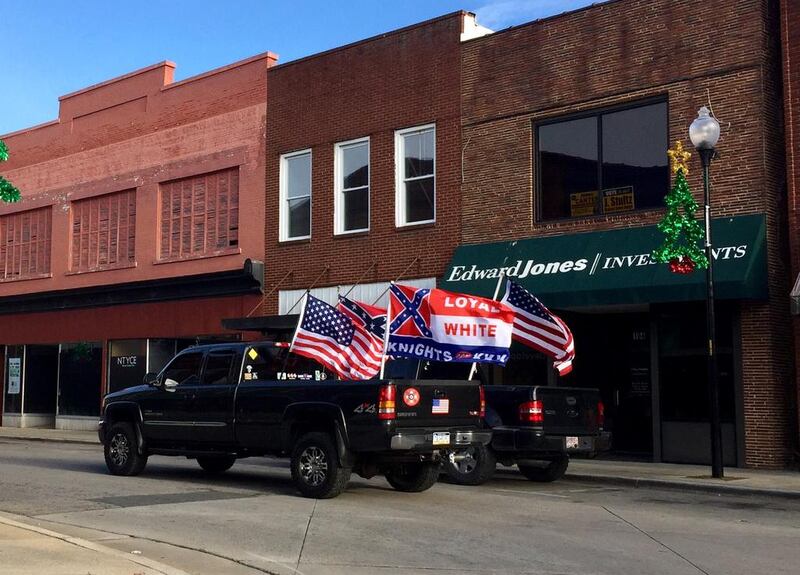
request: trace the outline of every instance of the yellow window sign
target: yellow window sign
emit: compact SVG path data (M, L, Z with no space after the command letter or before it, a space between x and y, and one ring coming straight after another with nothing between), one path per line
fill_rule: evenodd
M571 216L573 217L590 216L595 214L595 209L597 197L597 191L591 191L589 192L582 192L570 194L570 200Z
M603 190L603 201L604 213L613 213L620 212L635 210L633 188L629 186L626 187Z
M252 348L248 351L248 355L252 361L256 360L258 356L258 354L254 348Z

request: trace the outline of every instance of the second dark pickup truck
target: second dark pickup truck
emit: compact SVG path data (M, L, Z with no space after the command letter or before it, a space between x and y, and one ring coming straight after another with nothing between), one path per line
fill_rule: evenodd
M487 406L486 423L493 431L491 444L471 446L454 450L445 466L448 475L457 483L475 485L485 482L493 475L497 462L509 466L516 464L522 474L530 480L544 482L554 481L562 477L568 468L570 454L593 454L607 448L610 440L609 435L603 431L604 409L598 389L541 386L507 385L488 385L484 388Z
M263 343L198 346L182 351L158 374L148 374L144 385L109 394L104 399L99 431L108 469L114 475L136 475L143 470L150 455L179 455L196 459L205 472L218 473L228 470L238 458L267 455L290 458L291 475L302 496L326 499L337 495L346 487L352 471L366 478L382 473L396 490L418 492L430 488L437 480L442 460L448 449L486 445L492 434L482 424L484 402L482 388L475 382L435 380L402 380L338 381L313 361L289 353L285 344Z

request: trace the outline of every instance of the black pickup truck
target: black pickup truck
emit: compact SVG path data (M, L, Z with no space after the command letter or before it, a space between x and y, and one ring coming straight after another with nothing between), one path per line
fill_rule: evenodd
M178 455L196 459L204 471L218 474L230 468L237 458L268 455L291 458L291 475L302 496L329 499L344 490L352 471L366 478L382 473L396 490L414 492L426 490L436 482L447 449L483 445L490 441L491 432L482 427L483 389L474 382L433 380L427 381L339 381L315 362L288 352L287 344L258 342L198 346L181 351L159 374L147 374L145 384L106 395L98 431L109 471L116 475L136 475L144 469L149 455Z
M490 445L477 445L454 449L444 467L449 476L457 483L468 485L479 485L491 478L498 462L506 466L517 465L521 473L530 480L544 482L554 481L562 477L567 470L570 454L593 454L608 447L609 435L603 432L604 408L597 389L542 386L486 385L485 389L486 405L486 424L492 429L493 435Z

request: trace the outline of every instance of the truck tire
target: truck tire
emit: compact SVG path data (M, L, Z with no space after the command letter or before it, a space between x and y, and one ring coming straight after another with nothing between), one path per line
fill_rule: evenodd
M481 444L476 444L460 450L456 450L456 454L466 456L460 461L451 462L448 458L444 462L444 469L450 479L454 482L461 485L480 485L491 479L495 471L497 460L495 454L488 446Z
M293 481L302 495L309 498L324 499L336 497L344 490L350 478L351 470L340 465L336 447L330 435L323 432L313 432L302 435L296 443L292 451L290 467Z
M422 492L428 490L437 482L441 467L440 462L421 462L417 463L407 463L399 464L389 469L385 474L386 479L393 488L399 491L406 492Z
M139 454L137 446L137 435L133 424L128 422L116 422L109 428L104 445L105 462L110 473L119 476L136 476L144 469L148 458L146 454Z
M231 468L237 458L234 456L227 455L223 456L205 456L197 457L197 461L200 467L206 472L212 474L219 474L224 472Z
M549 462L542 466L518 464L520 472L529 480L537 482L553 482L563 477L567 469L569 462L569 456L564 456L560 458Z

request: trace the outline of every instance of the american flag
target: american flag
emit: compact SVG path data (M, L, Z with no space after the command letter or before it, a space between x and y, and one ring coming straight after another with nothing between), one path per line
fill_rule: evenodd
M557 316L553 314L534 296L520 285L508 279L505 294L501 301L515 311L515 316L512 334L513 339L544 353L554 360L554 366L558 371L560 375L567 375L572 369L572 362L575 355L574 340L571 332L564 322Z
M353 345L356 340L356 329L348 316L323 301L308 294L298 326L291 344L290 351L313 359L336 372L342 379L369 379L375 375L371 370L366 370L358 359L360 357L355 351Z
M383 357L384 339L387 317L387 310L340 296L336 309L350 319L354 328L354 336L350 348L352 359L362 373L370 373L371 378L379 373Z

